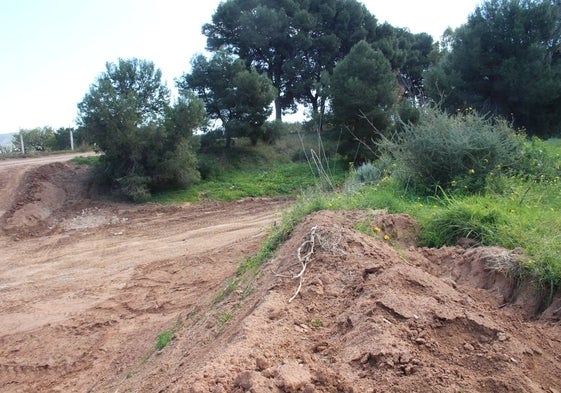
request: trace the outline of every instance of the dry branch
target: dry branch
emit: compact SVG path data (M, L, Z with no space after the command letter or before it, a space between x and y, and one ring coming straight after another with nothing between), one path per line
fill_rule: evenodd
M311 260L315 249L316 240L319 239L319 235L315 233L319 227L317 225L312 228L308 240L305 240L297 250L297 256L302 268L300 272L292 277L292 279L299 279L299 284L297 289L294 295L289 299L288 303L292 302L300 292L302 286L304 274L306 270L308 264Z

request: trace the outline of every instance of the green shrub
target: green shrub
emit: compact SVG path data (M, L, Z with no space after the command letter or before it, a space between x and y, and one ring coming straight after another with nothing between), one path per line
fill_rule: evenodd
M151 194L148 186L150 182L150 178L145 176L128 175L114 180L118 183L118 193L119 193L135 202L141 202L145 201L149 198Z
M558 181L561 175L561 157L558 146L561 141L555 140L544 141L536 137L534 137L524 144L523 151L523 155L516 162L513 167L514 173L522 175L527 180L542 182L545 181Z
M365 183L374 183L380 179L380 174L378 170L370 161L359 166L354 172L354 178L356 182Z
M99 165L99 156L78 156L73 158L69 161L77 165L86 165L91 167L95 167Z
M400 169L394 172L407 187L411 186L423 193L434 193L439 187L448 192L463 193L476 193L484 190L487 176L498 168L505 168L513 166L520 156L522 142L504 120L493 121L470 111L457 115L449 115L433 108L427 108L422 113L421 118L417 124L405 126L402 132L396 133L393 139L385 139L378 144L381 154L391 156Z
M277 120L275 121L269 121L264 124L264 129L262 137L263 141L267 143L272 144L283 137L288 134L288 129L290 125Z

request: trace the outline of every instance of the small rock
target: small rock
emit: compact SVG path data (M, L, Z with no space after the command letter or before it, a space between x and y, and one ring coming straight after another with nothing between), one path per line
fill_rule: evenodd
M507 340L508 339L508 335L507 337L506 333L502 332L498 332L497 335L497 339L501 342L503 342Z
M266 378L272 378L274 377L276 373L276 369L274 367L270 367L264 370L263 370L261 374Z
M218 385L213 386L210 391L212 393L225 393L227 392L225 388L220 384L216 384Z
M276 379L277 386L284 389L288 393L295 393L307 385L311 384L311 375L309 371L298 364L294 362L289 362L289 363L282 365L277 368Z
M541 349L537 348L533 348L533 352L538 355L543 355L543 351L542 353Z
M268 316L270 320L276 320L281 318L283 314L283 309L281 308L274 308L269 310L269 314Z
M262 357L258 357L257 359L256 357L256 366L257 370L262 371L270 367L271 366L269 362L266 358Z
M273 385L272 380L268 379L260 373L252 370L248 370L240 373L236 378L234 382L235 386L243 389L244 392L265 392L273 390Z
M417 344L422 345L426 344L426 340L423 338L421 337L419 337L415 339L415 341Z
M412 360L412 356L407 352L405 352L401 354L399 358L399 363L402 364L407 364L411 362Z
M463 347L466 351L470 351L470 352L475 350L474 346L468 343L465 343Z
M405 366L403 371L406 376L411 375L417 370L413 367L414 366L408 365L406 366Z
M304 333L308 332L309 329L305 325L301 324L296 324L295 323L294 328L297 332Z
M313 393L317 390L315 390L315 386L313 384L309 383L310 384L306 384L306 385L302 390L303 393Z
M201 383L200 382L196 382L190 387L189 392L190 393L203 393L208 392L208 387L205 386Z
M368 363L368 362L370 358L370 353L365 353L365 355L364 353L360 359L360 363L362 364L364 364Z

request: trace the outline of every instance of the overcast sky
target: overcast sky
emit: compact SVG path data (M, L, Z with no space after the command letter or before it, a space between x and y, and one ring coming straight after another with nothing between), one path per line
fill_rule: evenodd
M201 26L209 21L220 0L201 0L196 2L184 0L0 0L0 134L37 127L50 126L55 128L76 126L77 106L99 74L103 72L107 61L114 62L119 58L136 57L153 61L162 71L169 88L174 88L173 80L188 70L191 56L204 50L206 39L201 33ZM437 40L448 26L454 28L466 22L468 15L474 11L480 0L365 0L364 3L380 22L386 21L397 27L407 27L412 33L427 32Z

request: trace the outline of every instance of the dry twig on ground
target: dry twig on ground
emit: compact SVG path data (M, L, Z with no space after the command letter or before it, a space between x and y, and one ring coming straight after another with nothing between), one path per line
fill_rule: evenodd
M296 275L291 278L294 279L299 279L299 284L296 293L289 299L288 303L291 303L299 293L301 289L303 281L303 276L306 270L308 263L310 262L315 249L316 239L319 239L319 235L315 233L319 227L317 225L312 228L309 237L309 239L304 241L297 251L298 259L302 267L301 271Z
M299 279L299 285L294 295L287 301L290 303L296 298L302 288L304 276L309 264L312 260L313 254L318 250L332 252L340 255L346 253L338 246L342 237L341 232L336 235L328 233L326 234L320 234L319 226L315 225L311 229L309 234L301 245L297 248L297 257L298 261L287 266L282 267L285 273L277 271L272 273L277 277L289 278L293 280ZM299 269L297 273L292 269L297 265L299 265Z

